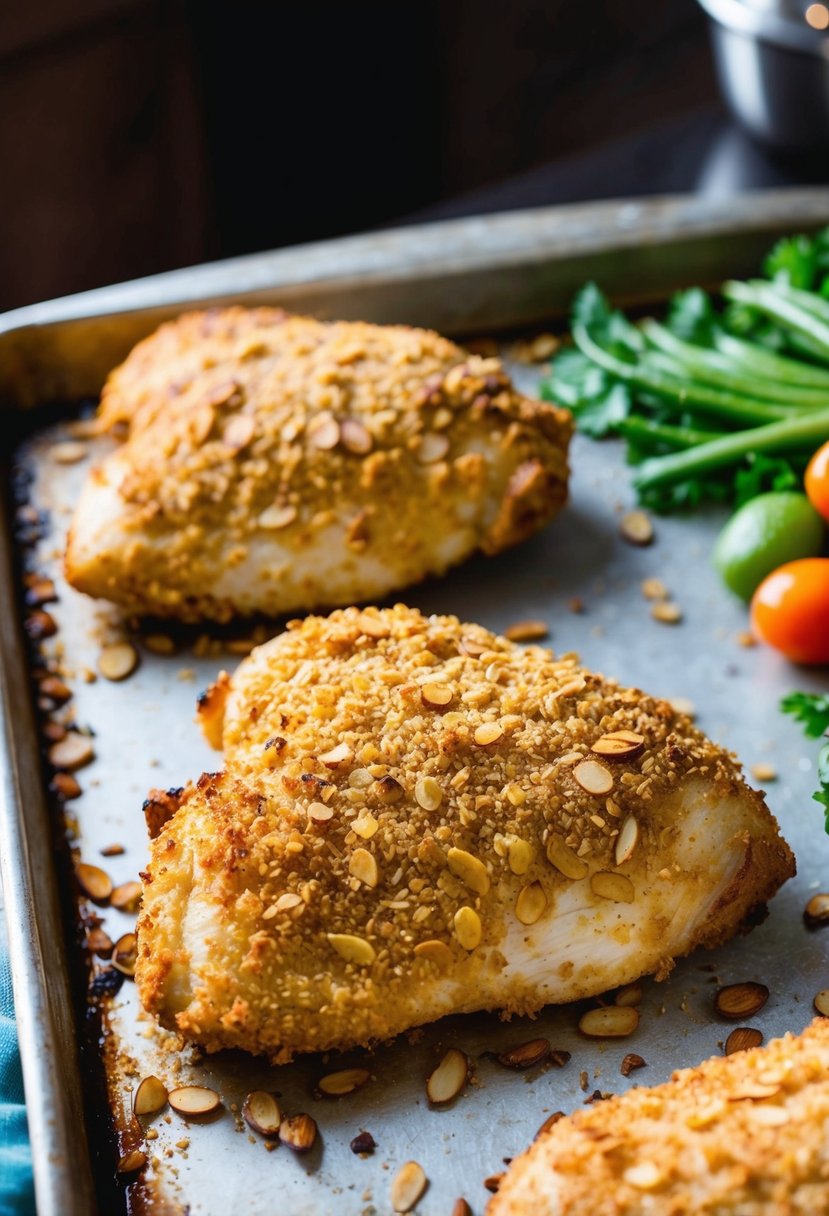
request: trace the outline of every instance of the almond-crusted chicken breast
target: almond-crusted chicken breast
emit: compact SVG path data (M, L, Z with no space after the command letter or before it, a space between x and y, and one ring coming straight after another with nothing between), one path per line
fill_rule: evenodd
M183 315L138 345L105 385L100 406L100 426L125 435L123 442L91 472L70 529L65 565L69 583L91 595L112 600L131 612L193 620L259 612L271 614L376 599L460 562L477 549L493 554L524 539L549 521L566 499L570 414L523 396L515 390L498 360L473 356L433 332L399 326L320 322L270 308L233 308Z
M801 1036L786 1035L764 1047L706 1061L699 1067L677 1071L669 1083L653 1088L637 1088L559 1121L522 1156L515 1160L487 1210L490 1216L814 1216L829 1211L829 1021L817 1018Z
M575 656L521 647L478 626L397 606L307 618L258 649L202 697L200 712L209 739L224 749L226 770L147 804L154 839L139 924L138 986L144 1006L206 1048L239 1047L284 1059L292 1053L365 1044L448 1014L487 1008L529 1014L550 1003L591 996L650 972L666 975L675 956L728 939L794 870L793 858L761 796L745 786L735 762L667 704L583 669Z

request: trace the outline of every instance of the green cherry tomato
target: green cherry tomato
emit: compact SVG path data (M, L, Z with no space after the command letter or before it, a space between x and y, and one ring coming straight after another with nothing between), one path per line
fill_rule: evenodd
M747 602L765 577L784 563L798 559L817 555L821 550L823 539L823 521L804 494L793 492L772 492L755 497L741 507L725 525L714 547L713 564L728 587Z

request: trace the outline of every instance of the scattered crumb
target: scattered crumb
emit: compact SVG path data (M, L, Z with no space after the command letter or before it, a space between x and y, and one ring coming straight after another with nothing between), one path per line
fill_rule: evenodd
M744 648L754 648L757 644L757 640L753 634L749 631L742 631L736 635L736 640L739 645Z
M778 775L776 769L769 763L762 762L751 766L750 771L756 781L765 782L772 782L776 780Z
M669 595L668 589L665 585L659 578L651 577L644 579L641 585L641 590L642 594L646 600L666 600Z
M659 601L654 603L651 609L651 615L654 620L667 624L677 624L681 622L683 618L683 614L679 605L672 601Z

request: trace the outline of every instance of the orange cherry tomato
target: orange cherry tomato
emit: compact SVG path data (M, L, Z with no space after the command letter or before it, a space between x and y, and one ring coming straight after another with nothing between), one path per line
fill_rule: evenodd
M827 442L812 457L807 468L805 476L805 487L807 495L813 506L825 519L829 520L829 442Z
M804 664L829 664L829 558L805 558L784 564L765 578L754 594L751 606L751 617L753 629L757 636L781 652L793 662Z

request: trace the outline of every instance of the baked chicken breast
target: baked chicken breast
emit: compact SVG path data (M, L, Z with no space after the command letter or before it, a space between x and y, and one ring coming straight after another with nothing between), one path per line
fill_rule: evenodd
M653 1088L637 1088L559 1121L522 1156L515 1160L487 1210L490 1216L812 1216L829 1211L829 1021L817 1018L801 1036L786 1035L765 1047L709 1060L699 1067L678 1071L669 1083Z
M515 390L498 360L473 356L433 332L398 326L322 322L273 309L237 307L184 315L141 342L108 380L100 403L100 426L126 438L89 476L69 532L65 576L77 589L115 602L130 612L193 620L256 613L277 614L378 598L460 562L478 548L491 555L524 539L548 522L566 500L570 414L523 396Z
M201 700L200 715L209 738L224 749L226 770L147 803L154 839L139 924L138 988L145 1008L209 1050L236 1046L284 1060L293 1053L366 1044L451 1013L484 1009L530 1014L545 1005L591 996L651 972L665 976L677 955L728 939L794 870L793 858L760 794L745 786L735 762L667 704L585 670L573 655L557 657L538 647L523 648L478 626L397 606L393 609L348 609L298 622L245 659L233 677L223 676Z

